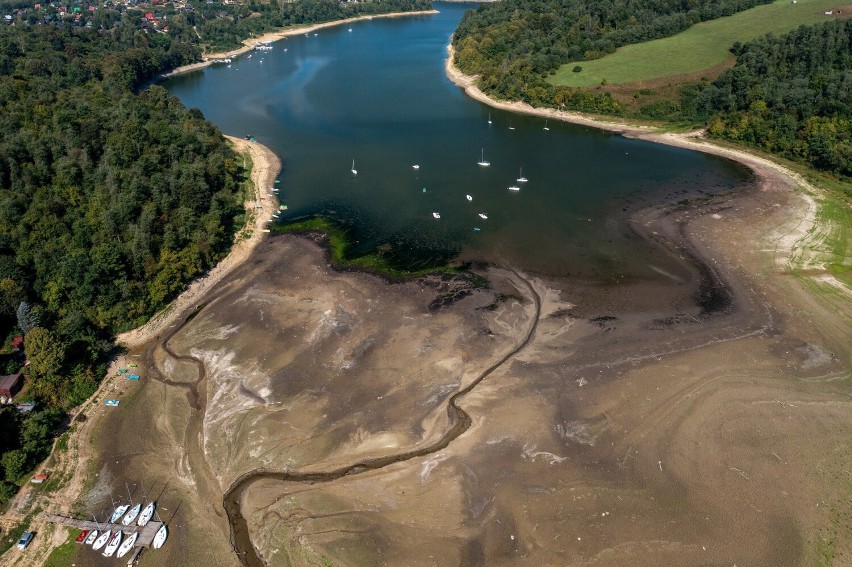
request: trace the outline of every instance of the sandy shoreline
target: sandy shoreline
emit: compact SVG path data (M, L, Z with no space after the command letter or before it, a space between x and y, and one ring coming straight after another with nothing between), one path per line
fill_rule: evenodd
M225 52L203 54L203 61L179 67L169 72L160 75L159 80L163 80L175 76L184 74L205 68L213 64L214 59L235 58L251 51L259 44L278 41L287 37L313 32L320 29L343 25L363 20L437 14L437 9L411 12L395 12L386 14L368 15L321 23L294 27L266 33L260 36L243 40L243 47Z

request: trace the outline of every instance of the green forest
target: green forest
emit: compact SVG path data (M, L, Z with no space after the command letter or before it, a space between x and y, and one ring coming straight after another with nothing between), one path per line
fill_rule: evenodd
M13 405L0 408L0 506L4 505L37 464L49 454L53 438L67 426L67 411L86 400L95 390L115 349L115 334L142 324L226 253L244 217L244 190L247 173L219 130L157 85L148 86L158 74L200 59L202 50L211 46L232 47L257 32L285 25L323 21L360 14L429 8L423 1L394 0L346 5L324 0L306 0L283 4L213 5L197 2L198 11L157 15L161 24L154 30L139 10L122 11L112 7L85 14L57 15L49 10L33 11L29 3L4 1L4 8L17 7L15 25L0 25L0 215L0 374L25 373L25 389L14 401L36 401L36 410L23 413ZM25 337L22 352L9 346L16 335Z
M642 0L627 3L585 2L578 0L510 0L481 6L465 15L453 39L457 64L463 72L479 76L478 83L484 92L498 99L521 100L534 106L562 108L592 113L651 119L708 127L709 135L761 148L839 176L852 177L852 147L850 121L852 117L852 37L850 20L831 20L822 24L799 28L782 36L769 35L730 49L737 58L735 65L712 81L705 80L681 85L672 97L633 107L613 96L604 85L593 88L575 88L550 85L546 78L565 62L596 59L626 44L672 35L698 22L750 8L759 2L649 2ZM649 94L640 89L633 96Z

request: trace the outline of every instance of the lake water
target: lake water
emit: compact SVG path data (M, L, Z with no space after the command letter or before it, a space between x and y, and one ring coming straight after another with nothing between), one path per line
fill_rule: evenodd
M744 169L724 160L576 126L545 120L494 110L468 98L445 77L446 46L460 18L472 5L436 3L437 15L370 20L329 28L279 41L271 52L260 52L170 80L163 84L188 106L198 108L225 132L237 136L251 134L282 157L281 201L288 205L286 220L319 213L338 220L348 228L358 254L380 248L401 265L414 267L454 257L513 265L538 273L608 278L615 272L660 277L646 266L655 253L625 231L622 209L639 207L667 195L726 191L744 184L749 177ZM478 166L482 150L490 167ZM528 183L517 183L521 167ZM351 173L353 159L358 175Z

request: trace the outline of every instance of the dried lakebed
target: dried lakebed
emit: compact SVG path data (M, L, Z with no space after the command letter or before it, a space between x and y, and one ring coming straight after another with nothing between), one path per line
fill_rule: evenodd
M605 283L516 274L507 269L486 269L490 285L434 312L428 308L440 291L422 281L391 285L370 275L330 271L314 242L289 236L269 239L184 322L147 348L143 361L177 384L147 383L127 410L150 415L146 403L164 399L180 451L152 442L146 456L157 455L185 489L188 541L215 532L235 546L233 561L251 565L310 565L325 562L356 565L513 564L523 559L542 564L694 564L702 561L796 565L811 562L826 550L810 542L814 533L827 535L835 553L849 549L841 527L845 505L843 462L848 462L848 361L836 358L843 332L826 332L829 316L808 303L809 317L796 316L804 300L783 276L765 277L758 251L730 245L732 230L750 239L785 219L781 205L791 196L754 189L747 197L722 197L695 207L653 207L633 217L631 229L681 263L673 277ZM119 479L146 455L106 466ZM175 561L185 560L192 543L172 549Z

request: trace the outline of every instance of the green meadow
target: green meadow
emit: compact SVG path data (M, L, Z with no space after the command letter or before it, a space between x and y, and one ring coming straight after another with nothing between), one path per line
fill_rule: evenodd
M801 25L820 23L836 16L826 16L824 12L844 5L845 0L798 0L795 4L790 0L780 0L775 3L756 7L734 15L697 24L682 33L669 37L621 47L612 54L596 60L569 63L561 67L549 80L554 85L578 87L600 85L605 79L608 84L632 83L697 72L719 65L732 56L728 50L736 41L744 42L771 32L781 35ZM572 72L576 65L582 66L582 72Z

